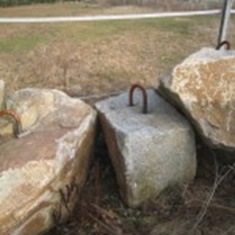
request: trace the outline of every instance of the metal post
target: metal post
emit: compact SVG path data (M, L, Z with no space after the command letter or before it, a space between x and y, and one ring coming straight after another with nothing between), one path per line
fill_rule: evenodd
M221 21L220 25L219 34L217 45L219 45L221 42L226 40L226 37L228 26L230 15L231 10L232 6L234 0L224 0L224 5L222 11Z

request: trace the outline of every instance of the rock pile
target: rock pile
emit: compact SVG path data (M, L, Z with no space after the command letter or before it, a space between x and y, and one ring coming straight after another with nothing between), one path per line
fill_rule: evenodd
M197 162L193 126L195 130L210 146L223 152L234 161L235 155L235 51L217 51L207 47L192 55L174 68L171 76L162 78L158 91L149 88L145 94L143 90L144 104L140 92L126 93L97 102L95 106L98 112L107 144L110 157L116 173L121 195L126 204L132 207L136 207L151 198L156 196L169 186L182 184L193 180L196 173ZM0 234L39 234L64 219L72 210L87 176L96 128L96 111L90 106L78 99L71 98L58 90L34 89L26 89L18 91L3 101L4 95L4 82L0 80L0 106L13 111L20 117L23 131L16 139L11 136L15 126L7 119L0 121ZM174 105L185 113L188 120L175 109ZM132 107L128 101L134 93L134 102Z

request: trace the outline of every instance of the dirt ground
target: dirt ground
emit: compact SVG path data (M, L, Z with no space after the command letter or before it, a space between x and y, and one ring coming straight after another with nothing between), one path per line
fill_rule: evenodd
M109 160L108 153L101 133L99 141L95 149L94 158L86 185L78 203L75 209L68 220L64 224L59 224L45 235L85 235L89 234L106 235L140 235L144 234L157 235L235 235L235 180L235 165L225 165L220 162L219 156L216 152L209 149L202 143L197 143L198 159L198 166L197 175L195 181L181 187L168 189L158 197L152 199L137 209L132 209L125 207L119 194L114 171Z

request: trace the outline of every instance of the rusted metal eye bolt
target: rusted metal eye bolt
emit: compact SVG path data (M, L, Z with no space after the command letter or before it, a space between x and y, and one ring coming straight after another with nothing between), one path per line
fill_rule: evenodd
M133 99L133 95L136 88L139 88L140 89L142 93L143 103L143 114L147 114L148 104L147 97L147 93L144 87L138 84L135 84L131 86L129 93L129 104L130 106L134 106Z
M229 50L230 50L231 46L230 42L225 40L225 41L220 42L217 46L216 49L217 50L219 50L222 46L226 45L226 49Z
M17 139L18 138L22 131L22 126L20 118L17 114L10 110L4 109L5 110L0 110L0 117L5 116L9 116L14 119L15 123L14 128L14 135Z

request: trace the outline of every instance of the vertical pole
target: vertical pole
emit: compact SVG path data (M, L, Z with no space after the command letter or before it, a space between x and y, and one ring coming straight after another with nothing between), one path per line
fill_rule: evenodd
M230 15L231 7L232 9L233 0L224 0L224 3L222 11L221 21L220 25L218 41L218 46L222 41L226 40L226 37L228 26Z

